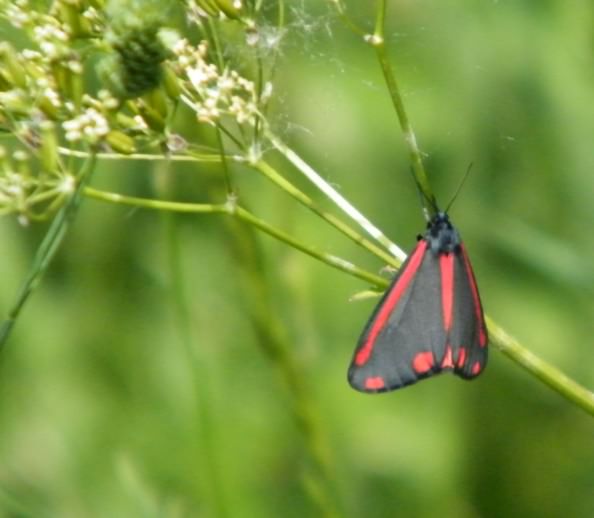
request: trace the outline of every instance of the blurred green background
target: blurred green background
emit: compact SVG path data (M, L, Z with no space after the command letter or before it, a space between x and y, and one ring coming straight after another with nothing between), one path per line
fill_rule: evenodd
M291 389L263 349L265 335L252 318L255 311L267 312L295 358L306 411L315 417L341 515L349 517L594 517L594 421L492 348L488 370L472 384L444 375L396 392L370 397L349 389L345 375L356 341L375 301L348 302L367 285L265 236L231 224L222 216L168 216L85 200L75 225L45 279L31 299L0 362L0 516L167 516L296 517L321 515L306 488L310 455L302 428L295 422ZM471 161L474 168L450 212L470 251L487 313L524 345L587 387L594 387L594 8L591 1L423 1L391 1L387 29L390 53L437 197L446 206ZM399 127L372 50L339 23L324 1L288 2L288 28L277 74L271 117L285 140L400 246L409 251L424 225ZM233 166L239 199L258 215L313 245L376 272L384 266L253 172ZM205 203L221 172L186 166L152 168L140 162L107 163L98 166L94 186L137 196L157 196L161 174L175 178L178 199ZM24 227L7 218L0 221L0 310L7 311L46 227ZM192 330L191 352L183 345L172 287L171 256L177 239ZM350 1L349 12L363 27L373 28L373 3ZM274 160L279 169L325 206L332 207L281 159ZM180 120L178 130L189 138L197 133L191 119ZM261 271L266 290L251 283L250 264Z

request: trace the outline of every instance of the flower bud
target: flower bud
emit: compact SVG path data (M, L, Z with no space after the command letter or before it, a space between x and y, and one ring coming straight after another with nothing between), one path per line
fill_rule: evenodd
M181 89L178 78L170 66L164 64L163 69L163 79L162 83L166 93L171 100L176 100L180 97L181 93Z
M2 71L1 73L4 80L12 85L12 89L13 87L25 89L27 82L25 73L14 48L8 42L4 41L0 43L0 62L2 65Z
M128 135L120 131L116 130L112 130L106 135L105 140L113 150L119 153L127 155L134 153L136 150L134 140Z
M154 109L143 102L138 102L140 103L135 103L135 108L138 113L143 119L149 128L159 133L163 132L165 128L165 121L163 117Z
M40 124L41 136L41 144L39 152L39 160L45 172L54 172L58 170L58 142L55 130L55 125L50 121L44 121Z
M156 88L143 95L141 101L148 107L155 111L164 120L166 119L169 111L165 94L161 88Z
M218 7L228 18L233 19L240 19L242 4L241 0L214 0Z
M208 16L216 16L220 13L217 5L216 6L215 0L196 0L197 6Z

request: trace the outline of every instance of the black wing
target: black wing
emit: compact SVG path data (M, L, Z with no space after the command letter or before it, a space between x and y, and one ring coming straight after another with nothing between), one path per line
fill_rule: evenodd
M405 262L372 314L359 340L348 374L348 380L352 387L360 391L373 393L393 390L446 370L452 370L458 375L467 379L477 376L485 367L487 358L487 338L479 295L473 273L464 248L460 246L455 252L434 252L429 249L427 241L421 240L413 252Z

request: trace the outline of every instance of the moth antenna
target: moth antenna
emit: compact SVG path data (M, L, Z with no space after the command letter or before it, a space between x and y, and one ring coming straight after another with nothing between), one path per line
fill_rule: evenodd
M471 162L468 167L465 174L464 175L457 188L452 198L448 204L445 210L446 213L448 213L450 208L460 192L468 177L473 166L473 162Z
M434 199L430 199L423 190L418 182L413 170L411 166L410 170L418 192L419 196L423 214L428 223L431 219L431 214L428 205L432 209L434 213L440 212L436 204Z

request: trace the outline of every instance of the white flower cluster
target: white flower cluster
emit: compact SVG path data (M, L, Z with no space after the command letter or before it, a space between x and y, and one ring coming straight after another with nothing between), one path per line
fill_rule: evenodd
M257 103L257 96L254 83L241 76L237 71L228 69L220 71L216 65L207 61L208 47L206 42L201 42L198 46L194 46L184 39L180 39L172 49L177 57L177 67L181 73L187 77L185 92L190 96L199 121L214 124L219 121L222 116L227 115L232 117L240 124L254 124L258 114Z
M69 53L69 49L67 45L69 37L66 31L59 26L56 19L48 17L45 24L33 27L33 36L43 54L50 59L57 59Z
M31 19L28 9L28 4L27 0L18 0L14 1L2 2L1 6L5 14L5 18L16 28L21 28L30 23Z
M95 107L89 107L83 113L72 119L65 121L62 125L65 131L65 139L72 142L85 139L84 140L91 143L96 143L103 139L110 130L108 122L104 115L100 113Z
M24 198L25 189L23 176L16 172L6 172L6 170L0 179L0 207L10 204L14 204L14 200L16 199L20 200Z
M63 102L60 96L54 75L51 70L51 64L41 52L29 49L24 49L15 56L15 66L19 68L20 74L16 77L10 76L12 89L0 92L0 111L12 114L18 118L23 117L27 118L38 117L41 111L49 118L54 118L58 116L59 111L63 106Z
M58 60L68 56L71 52L70 48L68 44L70 37L68 25L62 23L54 16L37 11L30 6L27 0L18 0L10 2L1 1L0 6L3 17L15 27L21 29L25 27L32 29L30 33L34 42L35 42L47 60Z
M26 226L32 221L43 221L59 207L66 196L73 192L76 186L76 179L70 174L63 175L55 171L44 171L40 174L36 174L32 171L30 157L24 152L20 150L16 151L9 157L5 148L0 145L0 216L14 214L21 225Z
M35 48L24 48L17 53L9 43L3 43L2 53L3 63L7 71L7 78L13 90L7 90L0 100L0 110L23 116L26 112L33 113L42 112L51 119L59 118L59 110L63 108L63 103L57 82L59 78L71 88L74 83L65 74L82 75L83 69L79 54L71 49L68 28L52 16L32 10L26 0L18 0L7 6L4 2L0 3L3 13L13 25L20 27L24 25L28 26ZM26 111L21 108L21 104L28 107Z

